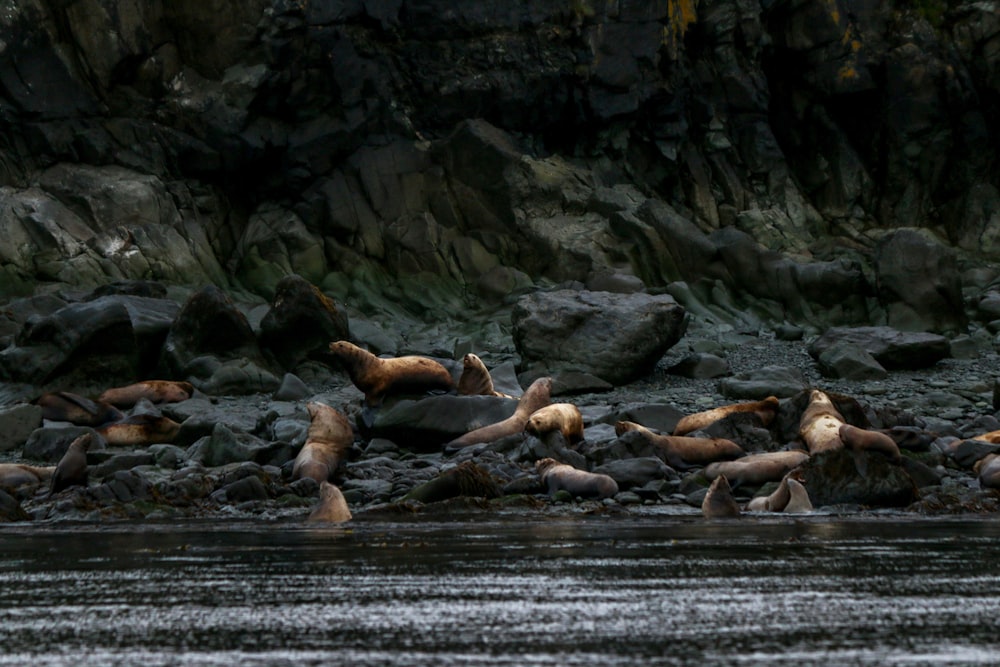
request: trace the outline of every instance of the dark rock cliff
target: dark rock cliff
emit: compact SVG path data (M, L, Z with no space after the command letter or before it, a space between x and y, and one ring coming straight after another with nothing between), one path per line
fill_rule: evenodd
M1000 115L1000 3L933 0L673 0L462 2L439 0L169 0L26 0L4 4L0 21L0 293L17 296L51 284L83 288L126 277L190 285L212 284L270 296L281 277L293 273L360 305L387 297L402 307L446 309L496 301L533 286L578 281L595 289L668 291L693 312L719 318L752 311L768 319L818 324L887 323L906 328L957 332L980 297L991 295L1000 255L999 139L989 120ZM907 294L906 282L937 299L929 306ZM913 250L913 263L878 248Z

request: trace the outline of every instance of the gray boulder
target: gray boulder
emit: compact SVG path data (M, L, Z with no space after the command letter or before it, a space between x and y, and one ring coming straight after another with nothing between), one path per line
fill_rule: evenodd
M517 406L517 400L493 396L470 396L442 395L413 400L400 400L376 413L369 429L363 432L366 438L384 438L392 441L404 449L440 451L440 446L468 432L506 419L513 414Z
M919 495L912 479L900 465L892 464L886 456L876 452L864 452L859 455L865 459L860 465L855 456L843 448L813 455L799 467L803 482L814 506L849 504L855 504L870 507L904 507L915 501Z
M862 348L887 370L912 370L929 367L950 355L950 346L947 338L939 334L920 332L904 332L888 326L869 326L865 327L836 327L829 329L809 345L808 350L811 356L817 360L830 347L837 343L844 342L850 343Z
M719 386L720 393L728 398L739 399L761 400L770 396L781 398L790 397L804 390L809 385L801 370L794 367L776 366L768 366L762 368L728 377L720 381Z
M653 480L676 479L680 476L661 459L655 456L648 456L608 462L593 469L593 473L605 474L611 477L618 483L620 489L625 489L643 486Z
M557 371L577 371L592 374L615 385L625 384L649 373L664 353L680 339L686 326L684 309L668 295L622 294L565 289L549 292L539 292L519 298L512 315L514 342L521 356L524 368L535 373L553 373Z
M889 376L884 367L869 353L863 347L847 341L842 341L832 345L824 350L817 359L820 370L825 376L855 381L878 380L884 379Z

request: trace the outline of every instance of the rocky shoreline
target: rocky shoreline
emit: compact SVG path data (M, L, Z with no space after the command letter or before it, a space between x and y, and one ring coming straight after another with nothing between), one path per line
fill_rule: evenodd
M173 307L157 366L196 383L191 398L157 405L143 400L122 415L147 425L158 419L177 426L171 435L129 445L98 443L86 455L90 483L50 494L45 482L9 488L0 497L0 518L7 521L165 521L220 518L304 521L317 501L320 484L309 478L292 480L292 465L310 425L306 404L315 400L343 411L354 427L354 442L334 478L356 519L390 514L489 512L665 512L697 516L708 481L699 465L675 470L661 452L633 434L615 434L615 423L627 419L668 434L683 415L772 395L779 397L781 406L773 425L735 419L707 429L709 436L731 438L749 453L793 448L808 389L819 388L834 397L846 420L866 428L892 430L901 440L904 467L835 481L845 462L813 456L811 495L819 513L855 514L884 509L918 515L995 512L1000 508L998 492L982 485L972 466L1000 447L974 438L997 429L995 383L1000 374L1000 358L985 327L947 340L943 356L922 368L882 370L878 363L847 372L851 379L830 377L829 359L816 358L817 333L786 326L745 330L686 314L679 334L648 372L635 380L614 385L576 368L532 370L503 311L486 330L496 344L490 351L444 327L431 325L391 352L434 356L458 377L463 351L476 351L486 360L499 389L515 397L543 372L553 378L552 400L576 404L584 419L584 442L571 445L557 433L538 437L522 433L450 452L441 446L472 423L512 410L517 399L447 394L391 397L372 409L344 371L319 353L336 328L375 349L394 335L357 313L343 313L305 283L291 281L318 301L291 298L293 288L267 306L237 303L207 288ZM64 346L71 337L53 324L58 313L106 299L128 302L143 285L129 284L111 295L67 303L25 318L0 355L8 381L2 385L0 462L54 467L75 437L93 428L43 418L37 399L43 392L74 391L93 396L125 378L116 346L85 341L77 350ZM620 490L611 499L591 500L545 491L533 464L546 457L612 477ZM11 362L32 353L38 365L42 340L60 341L67 359L54 364L47 382L35 385L12 380ZM210 355L182 326L193 310L201 313L193 330L214 333L216 349ZM735 489L741 506L775 485L746 484ZM293 302L306 313L329 315L322 321L290 316ZM96 336L123 335L119 322ZM471 470L473 475L444 485L441 481ZM223 335L219 319L240 324ZM296 371L278 372L278 355ZM877 454L868 454L871 465L886 466ZM557 308L549 313L553 323L565 315ZM142 360L142 345L127 358ZM297 343L279 349L275 340Z

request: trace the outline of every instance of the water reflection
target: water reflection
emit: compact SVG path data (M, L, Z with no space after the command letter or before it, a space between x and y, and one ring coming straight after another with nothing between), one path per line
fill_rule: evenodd
M995 549L1000 523L991 520L907 521L898 519L710 522L659 517L590 517L550 520L510 517L488 521L387 523L356 521L348 529L326 530L295 524L120 525L112 527L21 526L0 528L0 665L285 665L420 665L849 664L983 664L996 662L994 620L1000 610L1000 566Z

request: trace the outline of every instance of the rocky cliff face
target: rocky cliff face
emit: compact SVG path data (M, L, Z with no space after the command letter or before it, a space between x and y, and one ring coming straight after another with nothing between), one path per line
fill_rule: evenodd
M723 319L758 317L812 324L877 323L940 331L960 331L982 296L990 300L1000 258L1000 140L988 121L1000 114L1000 3L933 0L672 0L465 2L438 0L169 0L22 0L0 6L0 293L17 296L51 286L85 288L125 277L189 285L214 284L270 297L280 277L293 272L355 304L452 310L489 305L532 286L578 281L596 289L669 291L692 312Z

